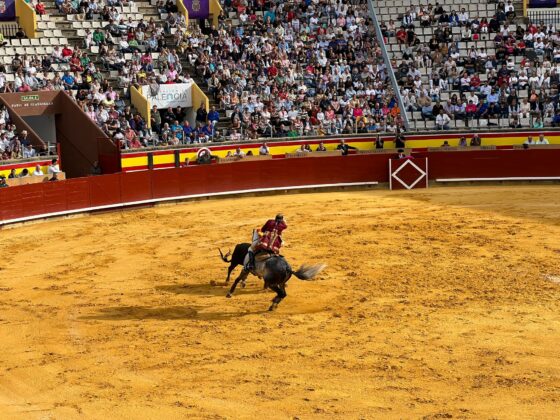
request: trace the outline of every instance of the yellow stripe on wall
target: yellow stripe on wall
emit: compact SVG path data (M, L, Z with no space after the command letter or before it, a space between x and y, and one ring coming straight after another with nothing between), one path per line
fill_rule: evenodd
M135 167L143 167L148 165L147 155L138 157L128 157L124 154L121 160L123 169ZM271 155L279 155L296 152L300 147L300 145L278 146L271 144L269 147ZM154 155L153 160L154 165L169 164L174 163L174 151L171 150L167 153ZM347 141L346 143L361 150L374 150L374 145L372 141ZM231 148L220 150L211 150L212 155L220 157L226 157L228 152L235 153L237 146L232 146ZM188 157L190 162L196 160L197 156L197 152L184 152L180 154L180 161L183 162ZM248 148L242 147L244 153L251 151L256 156L259 152L260 145ZM325 144L326 150L336 150L337 144L330 144ZM313 151L319 145L319 141L315 143L308 143Z
M450 146L458 146L461 135L456 137L443 139L438 139L412 140L406 144L407 147L416 148L436 147L440 147L446 139ZM523 144L526 141L527 137L515 136L510 137L482 137L482 145L485 146L489 145L500 146L507 146ZM560 144L560 136L545 136L551 144ZM472 135L466 136L467 144L471 141ZM539 136L533 136L533 141L537 141ZM392 147L392 142L388 143L389 147Z
M154 165L157 165L174 163L175 161L174 153L172 151L170 154L158 155L154 155L153 157L153 161Z
M128 168L133 167L146 166L148 165L148 161L147 156L133 157L126 157L126 155L121 155L123 156L121 159L121 164L122 168Z

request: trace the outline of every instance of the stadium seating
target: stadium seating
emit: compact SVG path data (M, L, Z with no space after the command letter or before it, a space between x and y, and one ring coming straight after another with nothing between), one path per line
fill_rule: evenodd
M184 51L194 69L195 76L203 79L212 99L218 108L224 109L227 123L218 125L222 130L221 134L231 140L363 132L394 131L401 123L395 98L389 87L386 71L368 14L367 1L344 2L332 7L323 3L283 2L232 2L224 7L224 14L218 34L204 34L200 31L193 32L185 41Z
M382 1L376 3L396 76L402 88L402 94L413 129L451 129L504 127L517 128L540 128L544 125L558 125L560 117L556 116L558 78L553 64L553 42L539 51L527 40L526 31L542 35L545 44L555 31L551 26L540 29L540 25L526 24L516 18L512 3L491 3L481 0L464 4L457 0L446 0L435 6L426 6L410 0ZM436 117L441 112L449 116L450 120L443 128Z
M0 62L0 90L7 92L43 89L67 90L105 133L126 148L225 140L249 140L261 138L360 133L395 132L403 125L397 101L388 81L391 70L397 77L412 130L502 127L525 128L560 124L557 95L560 48L554 46L560 38L554 28L522 23L511 11L511 5L477 0L466 5L457 0L445 0L434 6L410 0L382 0L374 2L393 68L386 69L365 0L335 3L238 0L224 2L218 28L206 28L191 20L188 27L174 3L159 0L143 1L74 2L60 0L43 2L44 14L37 14L39 36L33 39L12 36L5 39ZM196 127L186 127L184 111L167 110L152 117L151 126L129 103L130 86L190 81L192 76L206 91L213 106L209 114L197 112ZM444 124L437 123L440 110L451 118ZM543 37L543 48L535 38ZM494 104L485 109L483 102Z

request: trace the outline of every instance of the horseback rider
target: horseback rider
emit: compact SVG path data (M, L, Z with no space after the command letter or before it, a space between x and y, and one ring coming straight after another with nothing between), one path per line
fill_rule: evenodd
M255 253L261 250L265 250L278 255L282 242L282 233L287 227L282 214L278 214L274 219L269 219L259 231L263 234L255 238L248 250L248 261L245 267L246 270L249 271L255 268Z

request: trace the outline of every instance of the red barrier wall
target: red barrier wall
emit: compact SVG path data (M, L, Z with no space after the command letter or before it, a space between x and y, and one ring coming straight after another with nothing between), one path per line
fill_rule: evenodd
M388 159L393 158L393 154L366 154L362 155L338 156L241 162L221 165L200 165L191 167L115 174L20 186L0 189L0 223L11 220L52 213L62 213L79 209L90 209L102 206L114 205L182 196L267 188L276 188L332 184L376 182L388 182ZM518 177L560 176L560 149L510 150L418 153L417 157L429 157L429 178Z
M479 177L483 178L502 177L531 177L560 176L560 150L552 149L516 149L512 150L484 151L483 150L468 152L454 152L418 153L413 156L429 157L429 179L446 178L468 178Z

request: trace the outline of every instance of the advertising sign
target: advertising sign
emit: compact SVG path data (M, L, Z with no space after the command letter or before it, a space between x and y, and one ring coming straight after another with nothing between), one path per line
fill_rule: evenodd
M179 84L145 85L141 87L142 94L149 100L151 106L157 106L158 109L181 106L182 107L192 107L192 96L191 92L192 88L192 83L181 83Z

